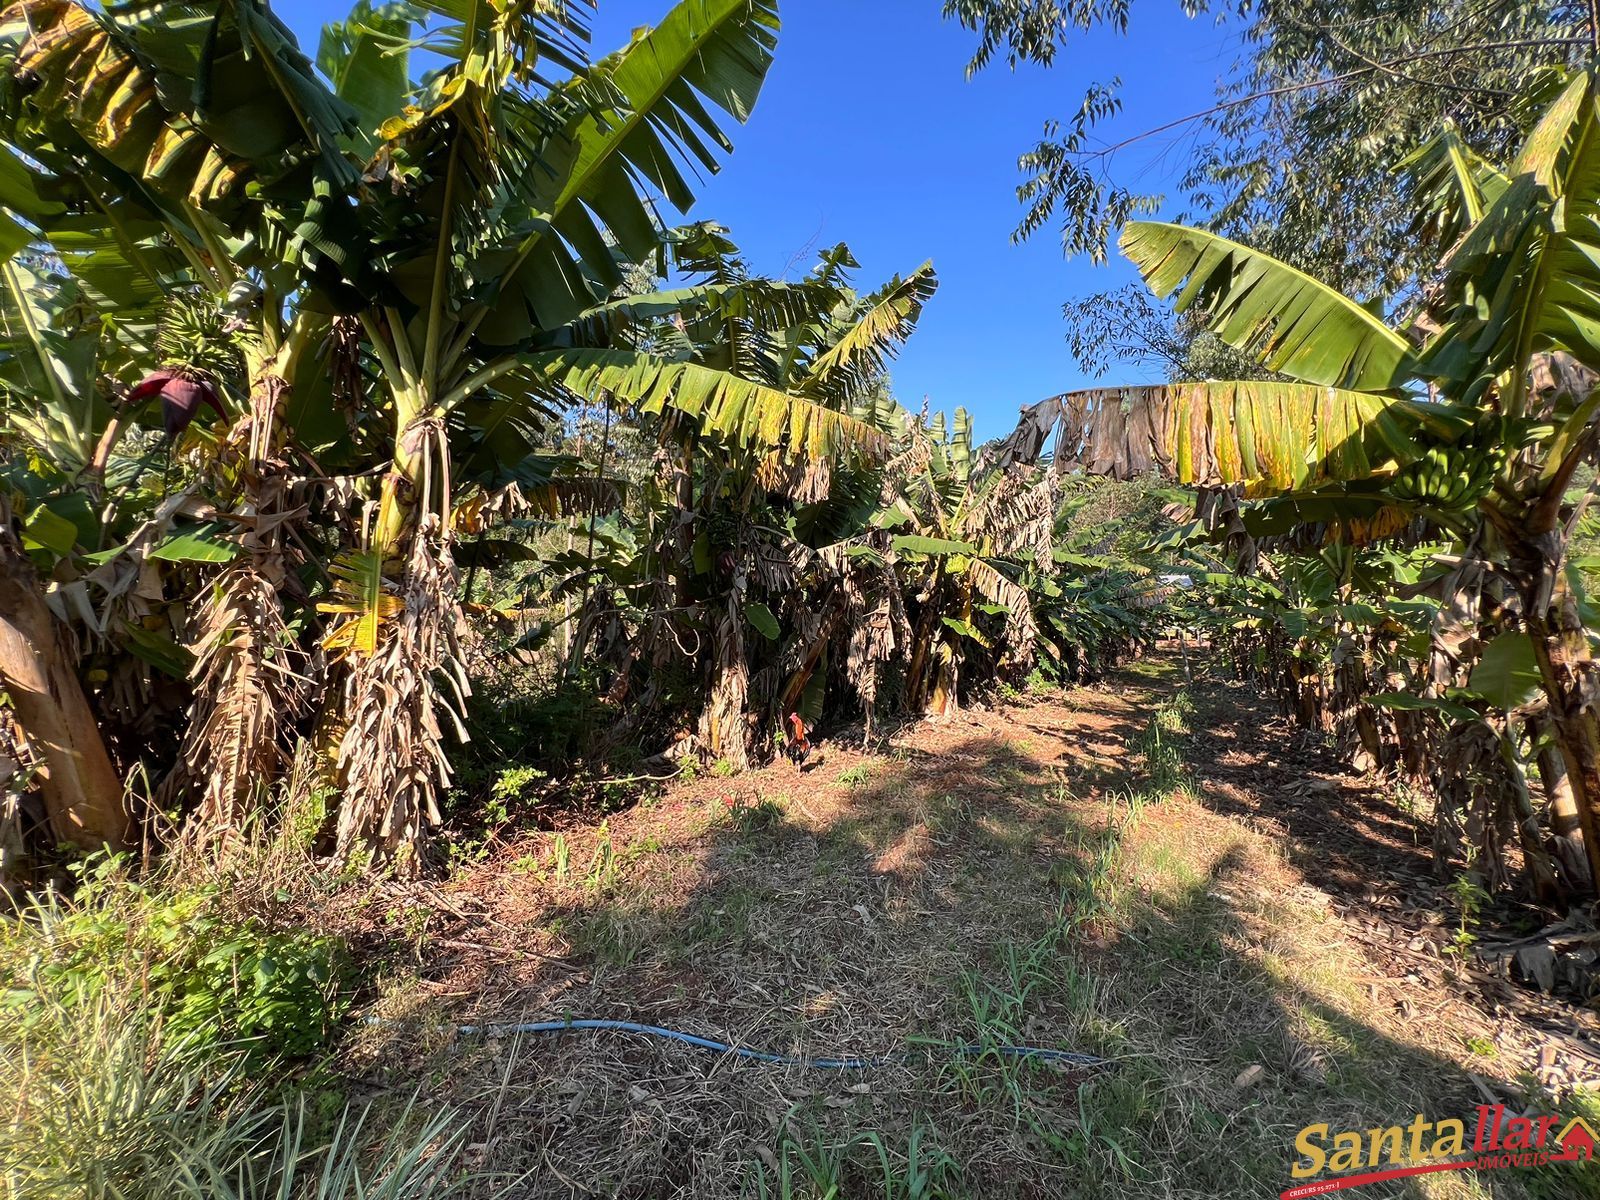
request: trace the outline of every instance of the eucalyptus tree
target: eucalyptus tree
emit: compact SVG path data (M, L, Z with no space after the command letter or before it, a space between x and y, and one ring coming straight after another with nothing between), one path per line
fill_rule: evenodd
M1054 225L1067 252L1103 258L1121 225L1169 198L1144 191L1117 159L1179 134L1193 138L1194 149L1177 186L1190 219L1261 248L1363 299L1416 299L1414 288L1435 265L1406 232L1414 196L1389 174L1392 164L1448 120L1474 152L1498 161L1509 156L1537 117L1547 88L1559 86L1562 67L1578 67L1600 42L1594 8L1580 0L1295 0L1186 0L1171 6L1193 20L1225 23L1238 34L1239 54L1217 86L1214 104L1143 131L1107 131L1123 113L1123 83L1114 77L1090 83L1076 111L1049 122L1040 141L1021 156L1022 238ZM943 0L942 13L979 34L969 73L995 62L1052 64L1089 31L1129 32L1131 0Z

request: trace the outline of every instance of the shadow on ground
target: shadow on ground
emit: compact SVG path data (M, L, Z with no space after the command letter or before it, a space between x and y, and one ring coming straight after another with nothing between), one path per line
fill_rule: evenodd
M1198 691L1200 707L1194 757L1197 769L1207 783L1201 798L1214 811L1248 819L1265 815L1278 824L1293 848L1295 864L1310 883L1329 891L1361 894L1376 885L1437 885L1431 848L1416 818L1404 812L1391 794L1352 778L1317 734L1298 729L1278 713L1271 701L1247 684L1217 681Z
M388 987L381 1009L397 1023L371 1029L348 1057L369 1083L466 1109L483 1170L516 1179L515 1196L1259 1197L1288 1186L1294 1132L1313 1121L1353 1129L1469 1112L1478 1098L1454 1059L1413 1042L1365 998L1362 961L1301 875L1269 839L1185 797L1143 797L1150 727L1172 684L1131 676L1102 687L913 733L885 757L834 750L807 775L783 766L737 780L704 780L594 828L528 838L448 891L426 956ZM927 1061L843 1073L757 1065L633 1035L585 1034L501 1040L452 1036L449 1025L570 1017L632 1019L795 1055L878 1055L926 1047ZM1013 1042L1084 1051L1112 1060L1097 1070L939 1054L938 1045ZM1488 1196L1479 1183L1462 1178L1363 1196ZM1496 1196L1576 1196L1568 1179L1496 1182ZM1410 868L1393 856L1339 864L1338 872ZM1211 768L1215 755L1203 731L1177 736Z

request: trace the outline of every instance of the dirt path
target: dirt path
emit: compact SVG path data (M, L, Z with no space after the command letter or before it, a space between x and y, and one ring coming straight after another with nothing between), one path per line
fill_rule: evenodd
M804 774L786 763L738 779L700 778L606 821L520 839L442 889L388 895L377 916L416 950L399 955L377 1010L400 1023L375 1027L350 1054L350 1068L377 1087L423 1091L475 1113L484 1168L524 1175L517 1195L697 1196L939 1196L1270 1196L1287 1185L1294 1131L1315 1120L1351 1128L1467 1111L1488 1092L1510 1095L1518 1073L1542 1069L1557 1084L1583 1077L1594 1021L1553 1003L1513 1005L1447 973L1428 922L1431 876L1400 815L1290 744L1257 700L1216 684L1180 696L1172 665L1159 660L1106 684L908 730L871 755L835 744ZM878 1056L925 1043L1036 1044L1105 1055L1113 1066L1095 1070L948 1056L857 1073L753 1065L634 1035L573 1034L522 1040L454 1037L452 1025L568 1017L632 1019L789 1054ZM1392 1195L1583 1195L1509 1178L1484 1183L1461 1177Z

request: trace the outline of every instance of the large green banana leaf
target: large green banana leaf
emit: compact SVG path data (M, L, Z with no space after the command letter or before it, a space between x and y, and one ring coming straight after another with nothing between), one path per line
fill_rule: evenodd
M319 78L285 26L257 0L222 0L216 5L156 1L99 11L65 0L20 0L0 13L0 69L28 81L0 121L0 135L66 183L85 193L78 211L94 208L112 220L122 256L131 262L140 233L127 229L139 213L169 228L195 264L231 258L246 266L277 267L289 247L313 268L337 267L354 277L372 268L354 224L353 201L360 173L342 148L357 129L355 114ZM277 223L276 246L258 236L265 216ZM114 290L102 289L107 299L122 303Z
M686 163L712 174L720 168L717 152L732 149L709 107L741 122L749 116L772 61L779 23L773 0L681 0L659 25L637 36L629 47L595 65L589 76L615 97L610 106L583 106L561 135L547 143L542 160L529 177L531 212L519 242L510 253L485 263L481 275L495 278L494 311L478 328L479 339L492 346L520 344L537 329L566 323L622 282L618 259L641 261L658 248L662 233L647 194L653 190L681 212L691 207L695 194L680 165Z
M354 114L316 75L285 26L263 6L246 0L223 0L215 6L159 1L102 12L59 0L21 0L0 14L0 59L32 80L16 118L31 150L54 148L102 159L153 188L174 204L226 206L253 201L246 184L283 197L310 192L303 182L314 175L336 190L354 188L359 174L340 152L340 139L354 129Z
M938 281L931 262L924 264L904 280L897 277L867 299L863 311L835 336L835 340L811 360L798 390L810 396L834 396L849 402L861 394L865 383L880 377L896 347L910 337L923 310L938 289Z
M586 47L590 34L587 13L595 7L596 0L539 1L531 4L508 4L500 0L417 0L417 6L434 18L419 46L457 64L482 87L501 87L511 74L530 79L543 61L568 72L579 73L587 67Z
M1532 356L1548 351L1566 351L1590 368L1600 369L1600 99L1593 70L1576 75L1533 130L1512 168L1510 182L1448 258L1445 292L1452 306L1447 322L1426 353L1426 372L1470 403L1503 381L1502 403L1511 416L1521 415Z
M1204 230L1157 222L1130 222L1122 236L1119 248L1137 266L1154 293L1163 298L1176 294L1179 312L1197 308L1207 314L1209 326L1222 340L1257 357L1269 369L1309 383L1363 391L1398 388L1414 370L1406 341L1366 308L1306 274L1264 254Z
M400 112L411 90L407 45L414 23L424 15L423 10L408 3L373 4L370 0L359 0L344 20L326 24L322 32L316 66L332 85L336 95L355 112L357 128L349 140L349 148L364 158L370 157L379 143L378 131L383 122Z
M1481 219L1487 208L1496 201L1509 185L1509 178L1469 148L1454 128L1447 128L1402 162L1397 171L1408 178L1418 210L1412 230L1448 250Z
M158 325L173 293L191 284L188 261L159 219L133 194L96 193L86 177L53 175L40 164L30 166L8 147L0 147L0 386L11 425L62 472L71 477L84 470L111 414L102 380L108 377L130 383L151 366Z
M743 284L724 285L706 284L624 296L594 306L562 326L540 332L533 341L533 349L578 348L605 348L623 343L635 330L667 318L681 318L686 326L708 318L719 327L727 320L748 320L756 312L781 316L805 309L792 285L756 281L769 296L758 296L756 286Z
M109 408L96 389L96 330L79 330L69 312L78 298L71 281L10 254L0 266L0 397L9 423L65 476L74 477L88 465L98 436L109 416Z

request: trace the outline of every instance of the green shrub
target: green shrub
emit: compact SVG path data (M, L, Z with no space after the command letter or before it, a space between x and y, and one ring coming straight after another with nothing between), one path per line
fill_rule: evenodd
M301 930L281 929L232 908L222 886L171 887L132 881L121 860L101 858L84 867L72 898L46 897L0 925L0 1197L56 1200L445 1200L472 1186L474 1196L497 1194L462 1170L465 1129L449 1113L421 1113L415 1105L366 1106L310 1103L292 1090L295 1075L264 1067L318 1050L348 1002L341 986L343 954L336 940Z
M189 1043L246 1043L253 1057L304 1057L323 1045L348 1000L341 987L344 957L338 940L299 930L280 930L229 910L223 890L216 884L171 890L130 881L119 859L100 858L84 867L74 898L42 900L0 929L0 1020L25 1026L42 1019L52 1002L68 1006L91 1003L109 992L134 992L173 1038Z

